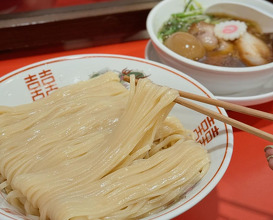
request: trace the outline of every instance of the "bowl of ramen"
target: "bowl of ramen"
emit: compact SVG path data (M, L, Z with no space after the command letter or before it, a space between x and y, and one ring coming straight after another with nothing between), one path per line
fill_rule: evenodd
M214 4L223 2L220 0L198 0L198 2L193 0L184 1L178 0L165 0L156 5L150 12L147 19L147 29L153 46L161 62L184 72L200 82L204 85L217 96L232 96L233 94L245 92L263 85L273 78L273 52L272 48L273 42L273 33L262 33L258 23L255 22L255 18L244 19L240 18L240 14L232 15L220 13L206 14L206 9ZM265 1L255 0L251 1L241 0L234 3L242 4L258 10L272 17L273 4Z
M219 182L227 169L231 158L233 146L233 134L230 126L182 106L174 104L173 100L178 97L177 88L214 99L213 94L194 79L179 71L159 63L133 57L102 54L85 54L52 59L33 64L14 71L0 78L0 121L1 125L0 148L0 220L12 220L53 219L170 219L181 214L201 201ZM205 106L226 116L224 109L213 106ZM131 84L126 83L122 80L125 75L131 76ZM135 78L140 78L137 84L134 83Z

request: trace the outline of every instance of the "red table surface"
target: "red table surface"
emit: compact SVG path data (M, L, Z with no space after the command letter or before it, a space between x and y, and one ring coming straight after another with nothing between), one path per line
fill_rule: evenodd
M235 220L239 219L258 220L266 220L273 219L273 172L268 166L265 158L263 148L271 143L242 131L234 129L234 150L230 164L225 174L217 186L198 204L186 212L175 218L175 220L185 219L220 220L230 219ZM126 55L144 58L144 52L148 40L141 40L130 42L75 50L54 52L43 49L28 51L22 51L16 54L10 53L0 54L0 77L12 71L29 64L51 58L70 55L97 53ZM229 116L242 121L265 131L273 133L273 123L269 121L259 119L229 111ZM252 106L252 108L273 113L273 101L259 105Z

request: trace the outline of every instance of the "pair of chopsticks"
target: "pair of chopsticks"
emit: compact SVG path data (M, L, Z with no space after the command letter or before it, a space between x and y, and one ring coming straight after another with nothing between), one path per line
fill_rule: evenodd
M206 115L225 123L230 125L236 128L254 135L268 141L273 142L273 135L271 134L244 123L228 117L199 105L192 102L186 99L189 99L205 103L224 108L226 110L230 110L244 114L254 116L256 117L273 121L273 114L238 105L232 103L228 103L223 101L210 98L190 93L183 91L178 90L180 97L178 97L173 101L198 112ZM130 78L128 76L124 76L123 80L129 82L130 82ZM137 78L136 81L137 84Z

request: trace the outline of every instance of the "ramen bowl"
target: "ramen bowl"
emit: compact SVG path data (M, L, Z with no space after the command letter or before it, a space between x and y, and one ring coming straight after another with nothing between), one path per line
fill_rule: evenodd
M43 96L39 97L31 90L35 88L28 86L29 82L27 79L31 76L39 81L39 77L45 77L41 73L46 72L48 77L52 80L45 80L51 83L51 86L40 84L39 92L40 90L46 97L48 88L58 88L82 81L87 80L95 74L104 72L110 70L120 73L125 69L140 72L149 77L154 83L178 89L183 89L187 91L207 97L214 98L213 94L197 81L185 74L175 69L159 63L138 58L118 55L96 54L87 54L83 55L79 55L63 57L47 60L27 66L12 72L0 78L0 95L1 105L14 106L32 102L36 99L43 98ZM181 214L195 205L208 195L212 189L216 186L223 176L228 167L232 155L233 147L233 132L230 126L187 108L179 105L175 105L170 114L176 116L186 128L191 129L195 134L197 141L202 142L203 147L208 151L211 162L209 170L202 180L195 185L183 198L166 209L144 219L170 219ZM17 210L6 201L6 194L0 191L0 220L14 220L29 219ZM219 113L223 115L227 115L224 109L200 103L201 105Z
M259 66L241 67L224 67L207 64L192 60L184 57L167 48L158 37L158 32L165 22L169 19L172 14L176 13L183 12L185 5L185 1L177 0L165 0L156 5L150 12L147 19L147 29L154 49L161 62L167 65L177 69L187 74L197 80L208 88L215 96L232 96L237 93L248 93L246 92L264 85L273 78L273 62ZM242 3L254 7L267 14L272 14L273 8L273 4L265 1L255 0L252 1L244 0L238 1L230 1L228 2ZM198 0L204 9L216 3L224 2L220 0Z

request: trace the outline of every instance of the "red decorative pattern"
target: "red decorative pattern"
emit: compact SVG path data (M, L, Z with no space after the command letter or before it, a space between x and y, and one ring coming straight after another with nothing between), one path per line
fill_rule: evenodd
M196 135L196 140L204 146L205 146L212 141L215 137L219 135L219 129L215 124L215 123L214 119L210 117L206 117L200 124L195 130L194 128L194 132Z
M28 89L29 90L33 101L35 101L49 95L51 92L57 89L58 89L58 87L56 83L54 75L53 75L51 70L47 69L49 70L44 70L41 72L37 74L30 74L26 77L24 79Z

